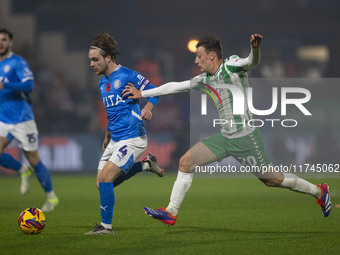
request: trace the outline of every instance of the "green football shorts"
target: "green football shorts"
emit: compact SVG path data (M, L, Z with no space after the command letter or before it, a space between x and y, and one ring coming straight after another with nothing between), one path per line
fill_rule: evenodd
M261 134L257 127L251 134L239 138L231 139L226 138L220 133L215 134L201 142L207 146L209 150L213 152L217 158L219 163L225 158L231 156L238 160L242 165L255 166L268 166L271 162L266 152Z

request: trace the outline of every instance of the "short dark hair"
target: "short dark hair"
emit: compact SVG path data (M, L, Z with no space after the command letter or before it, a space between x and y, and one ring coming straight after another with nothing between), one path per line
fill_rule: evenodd
M113 36L112 36L108 33L103 33L95 37L91 42L91 47L98 48L100 49L101 55L105 56L103 57L110 56L111 56L112 59L115 60L117 55L119 55L119 53L117 50L117 42L114 38Z
M200 47L201 46L205 48L208 53L211 52L215 52L219 60L223 58L223 52L221 44L219 40L214 36L207 36L205 37L204 37L197 43L196 48Z
M13 33L8 30L5 28L1 29L0 30L0 34L3 33L3 34L7 34L10 40L14 39L13 38Z

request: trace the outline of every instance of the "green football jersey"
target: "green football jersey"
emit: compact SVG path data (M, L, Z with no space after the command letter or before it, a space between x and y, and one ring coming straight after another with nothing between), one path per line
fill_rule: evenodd
M224 137L232 139L233 138L238 138L249 134L254 131L254 127L247 123L252 119L252 115L248 108L247 101L247 92L246 88L249 87L248 76L247 71L253 68L259 62L259 50L252 50L250 54L247 58L240 58L236 55L231 56L229 59L224 60L214 75L208 73L204 73L194 78L191 84L193 89L197 90L204 87L207 89L202 83L206 84L215 89L222 102L222 105L215 93L211 93L215 100L220 119L222 119L227 123L221 125L221 133ZM244 114L233 114L233 106L234 96L230 90L226 88L221 88L224 84L238 87L239 90L242 91L244 98Z

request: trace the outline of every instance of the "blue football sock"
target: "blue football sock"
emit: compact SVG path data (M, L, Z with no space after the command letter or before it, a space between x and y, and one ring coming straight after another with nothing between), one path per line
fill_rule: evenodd
M22 164L11 156L10 154L6 153L2 153L0 156L0 165L6 168L13 169L11 170L19 171L22 166Z
M101 212L102 222L106 224L112 224L113 213L113 209L115 201L114 191L112 182L104 182L106 183L101 182L100 184L99 182L100 201L101 203L100 208Z
M115 187L119 185L123 182L129 179L136 174L143 171L142 166L142 162L136 162L126 174L122 173L118 178L113 181L113 187Z
M41 185L45 191L45 192L49 192L53 190L52 182L51 179L50 174L48 170L42 162L41 160L37 165L33 167L35 171L37 177Z

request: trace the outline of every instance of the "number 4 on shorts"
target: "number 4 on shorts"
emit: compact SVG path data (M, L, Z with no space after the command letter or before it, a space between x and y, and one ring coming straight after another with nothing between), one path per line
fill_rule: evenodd
M127 146L128 145L126 145L122 146L119 150L120 153L121 151L121 157L123 158L127 153L127 148L126 150Z

